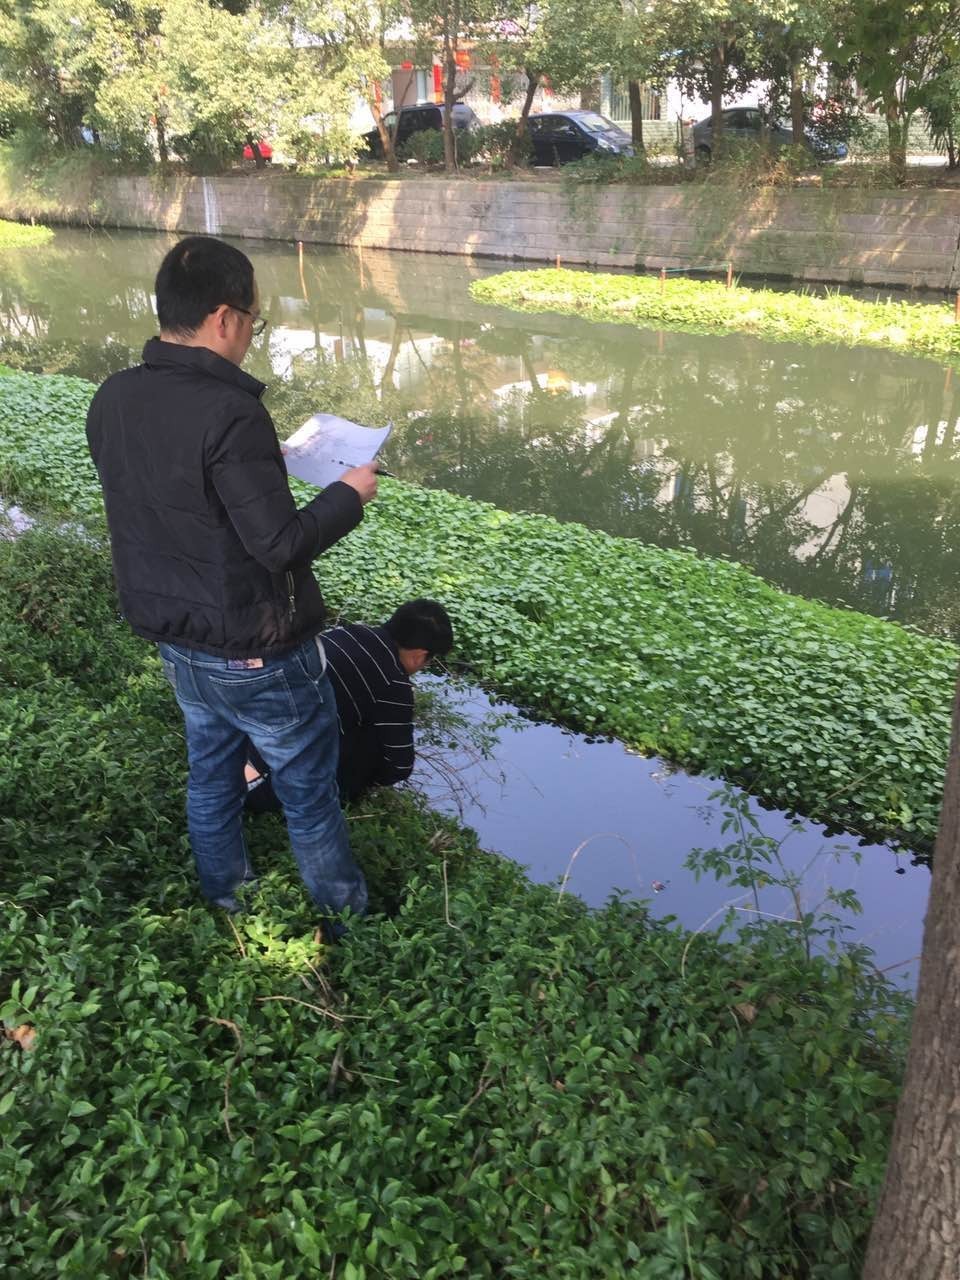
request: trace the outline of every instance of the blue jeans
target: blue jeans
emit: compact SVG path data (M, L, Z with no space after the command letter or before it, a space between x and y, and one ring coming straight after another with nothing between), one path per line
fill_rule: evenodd
M244 768L248 737L269 765L273 784L285 814L292 847L304 884L323 914L336 914L347 908L360 915L367 909L367 890L364 877L352 854L337 789L338 724L335 700L318 642L313 638L285 656L263 660L262 668L232 669L225 658L164 643L157 647L185 720L189 767L187 798L188 829L204 897L226 906L242 883L254 879L243 833L242 817L245 794Z

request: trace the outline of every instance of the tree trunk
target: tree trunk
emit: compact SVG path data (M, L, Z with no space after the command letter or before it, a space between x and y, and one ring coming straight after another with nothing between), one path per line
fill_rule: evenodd
M725 82L725 62L724 49L719 45L714 45L711 54L710 85L711 95L712 133L712 149L715 156L719 154L723 145L722 101Z
M444 15L443 39L444 107L442 127L445 170L449 173L455 172L457 167L453 131L452 108L455 100L456 82L456 51L460 22L460 6L457 0Z
M384 123L382 108L375 95L372 99L368 97L368 103L377 129L389 173L393 173L399 171L399 164L394 143L394 134Z
M258 142L254 140L252 133L248 131L246 137L247 145L251 148L256 168L259 170L265 168L266 164L266 159L262 154Z
M522 144L527 134L527 122L540 77L540 72L528 67L524 67L527 78L527 85L523 104L516 128L514 139L512 140L507 161L508 167L513 168L520 161Z
M444 93L444 108L442 129L443 137L444 163L446 172L455 172L457 167L453 131L452 107L454 100L456 72L456 65L452 52L450 58L445 58Z
M167 166L169 158L166 136L165 122L161 111L158 106L155 111L155 128L157 140L157 144L158 156L161 166Z
M884 112L887 126L889 162L896 181L902 184L906 176L906 159L907 139L910 117L902 112L894 90L884 96Z
M638 156L643 156L645 152L643 129L641 85L637 80L628 80L628 91L631 121L631 135L635 151Z
M791 59L791 88L790 97L791 129L795 146L802 143L804 136L804 97L800 65L798 61Z
M865 1280L945 1280L960 1275L960 1181L958 1161L960 1150L960 933L956 925L960 915L960 686L954 703L951 751L935 852L929 902L925 923L917 1002L905 1080L898 1107L885 1181L875 1217L863 1276Z

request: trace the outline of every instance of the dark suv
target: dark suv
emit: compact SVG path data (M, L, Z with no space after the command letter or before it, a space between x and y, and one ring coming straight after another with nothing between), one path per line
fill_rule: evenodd
M394 144L396 150L414 133L431 130L440 131L442 127L444 107L438 104L424 103L401 108L399 113L389 112L382 118L387 129L395 129ZM480 122L473 110L464 103L455 103L452 108L452 127L458 130L477 126ZM376 158L383 158L383 149L379 132L376 128L362 135L368 154Z
M630 136L606 117L591 111L571 111L529 115L527 125L535 165L561 164L591 156L634 156L634 150Z

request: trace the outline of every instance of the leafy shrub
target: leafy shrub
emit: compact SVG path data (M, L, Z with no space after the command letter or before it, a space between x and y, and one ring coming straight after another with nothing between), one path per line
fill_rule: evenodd
M565 184L574 187L582 185L604 185L612 183L628 183L639 184L648 183L662 179L662 170L656 170L650 165L646 156L610 156L592 155L563 166L562 175Z
M504 168L508 162L511 145L515 138L515 121L504 121L498 123L453 131L457 162L460 167L486 165L495 170ZM443 137L439 130L426 130L411 135L398 151L400 159L412 159L427 166L438 166L444 164ZM519 149L519 160L524 160L532 151L527 137Z
M515 120L504 120L475 128L469 132L473 135L471 142L474 148L474 157L486 163L491 169L498 170L506 168L515 154L516 163L525 164L532 155L532 145L527 131L518 141Z
M454 619L460 656L497 691L562 723L613 735L641 749L742 783L754 793L783 807L924 851L932 847L940 806L958 654L957 647L874 618L786 595L737 565L683 551L662 550L542 516L515 515L453 495L386 481L361 526L324 556L319 571L329 602L350 618L380 619L403 599L427 594L444 600ZM84 445L78 380L20 375L0 379L0 475L6 466L22 494L47 495L85 517L101 513L99 488ZM305 500L312 491L295 481L295 490ZM614 276L628 286L645 282Z
M428 165L442 165L444 161L443 138L442 132L438 130L424 130L413 133L398 149L398 158L405 160L414 160L421 164Z
M263 889L235 926L199 905L182 826L183 754L178 715L151 645L113 641L95 687L74 663L49 671L51 616L67 653L82 653L109 614L107 550L79 537L40 529L0 548L0 616L6 629L0 715L10 728L0 786L5 925L0 934L0 1018L13 1038L0 1043L0 1267L9 1275L313 1278L423 1280L447 1277L675 1277L691 1269L706 1280L742 1275L856 1278L885 1158L904 1050L904 1004L856 958L809 961L777 931L736 946L650 922L642 906L617 900L597 913L551 888L531 886L513 864L480 853L471 837L401 794L367 800L350 830L380 913L357 925L335 954L322 952L277 819L251 823L248 836ZM32 598L60 600L51 613L11 609L30 578ZM70 631L68 596L89 593L83 624ZM84 554L94 563L74 585Z
M235 119L230 115L224 118L198 122L188 133L174 135L170 140L170 150L187 164L190 172L197 174L215 174L226 170L238 159L242 149L242 142L239 138Z
M767 145L761 140L726 139L722 149L709 164L700 166L703 180L707 185L731 187L738 191L750 188L792 186L800 175L818 166L816 158L807 147L801 144L779 147Z

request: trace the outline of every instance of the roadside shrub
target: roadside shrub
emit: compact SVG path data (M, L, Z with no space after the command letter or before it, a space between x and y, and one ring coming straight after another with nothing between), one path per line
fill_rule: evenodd
M411 135L398 149L397 153L400 160L414 160L420 164L432 166L444 164L443 136L440 130L422 130Z
M242 148L242 142L238 136L235 120L230 116L222 120L199 121L189 132L172 136L169 142L170 150L186 163L190 172L196 174L215 174L226 170L239 158Z
M515 121L504 121L498 123L454 131L454 142L458 166L466 168L485 165L494 170L503 169L508 163L511 144L515 137ZM436 129L412 134L397 152L400 159L411 159L427 166L441 166L444 162L442 133ZM521 162L527 158L532 150L526 137L518 152Z
M532 145L527 131L518 140L515 120L504 120L479 127L469 132L475 135L475 156L481 159L493 170L500 170L506 168L515 154L515 163L524 164L528 162L532 154Z
M819 162L807 147L801 144L779 147L767 145L763 142L727 139L722 150L709 163L700 165L703 181L708 185L726 186L739 190L746 188L792 186L800 175L820 167Z
M587 184L602 185L613 183L627 183L642 184L659 180L662 171L657 171L650 165L646 156L607 156L593 155L562 166L562 176L565 184L574 187Z

